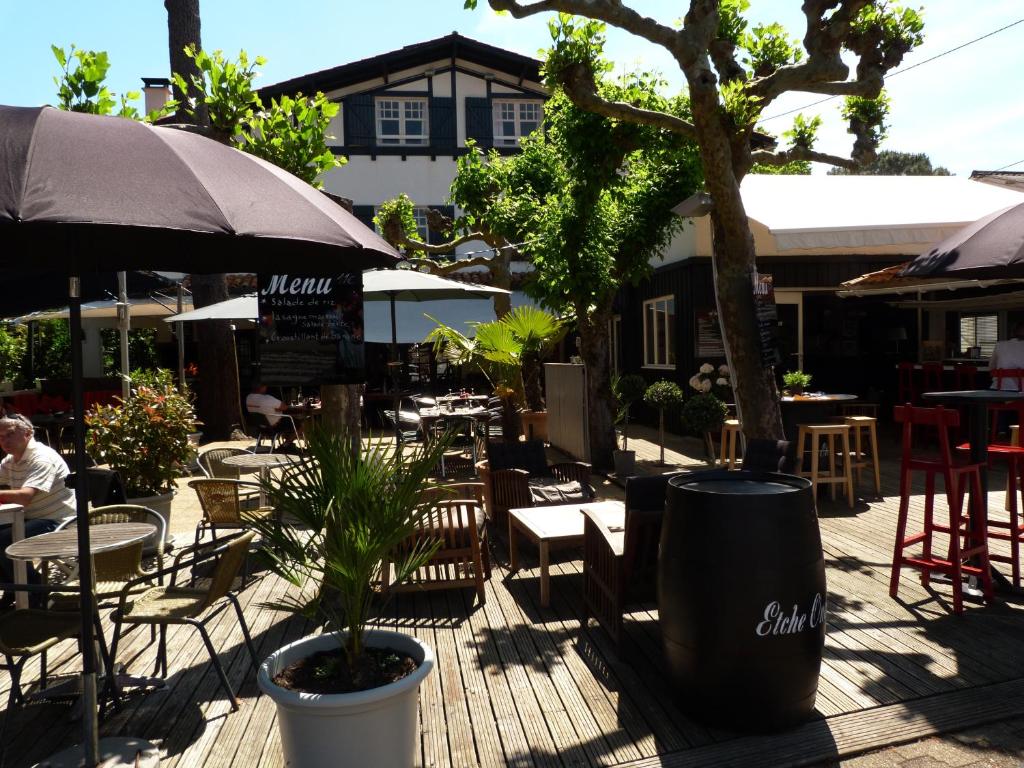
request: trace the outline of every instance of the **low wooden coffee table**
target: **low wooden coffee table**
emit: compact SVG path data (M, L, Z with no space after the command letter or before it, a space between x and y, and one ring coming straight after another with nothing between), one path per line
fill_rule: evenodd
M538 546L540 562L540 605L547 608L550 602L549 557L551 545L562 546L582 546L584 533L584 509L588 509L599 515L611 525L622 525L625 507L621 500L525 508L509 509L509 546L511 571L518 570L518 557L516 535L517 530Z

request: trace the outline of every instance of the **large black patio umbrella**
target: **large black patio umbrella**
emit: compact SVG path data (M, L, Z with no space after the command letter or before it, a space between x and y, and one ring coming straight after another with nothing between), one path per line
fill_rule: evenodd
M900 273L900 277L942 277L970 279L1024 278L1024 203L1020 203L981 218L940 242L928 251L916 257Z
M66 112L48 108L0 107L0 274L22 275L27 281L55 273L68 276L71 339L81 339L79 274L139 269L169 269L197 273L269 271L284 264L312 275L346 272L393 265L400 257L385 241L320 192L273 165L193 133L116 118ZM84 755L89 766L97 763L96 666L90 643L83 643ZM71 344L76 472L85 477L81 343ZM85 483L76 488L81 584L92 581ZM83 638L92 636L93 596L87 589L81 596Z

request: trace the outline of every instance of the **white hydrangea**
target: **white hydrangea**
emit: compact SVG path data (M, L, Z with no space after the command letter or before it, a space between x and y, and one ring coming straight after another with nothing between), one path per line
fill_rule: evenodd
M710 380L705 380L701 382L700 391L706 393L710 392L712 385Z
M730 371L728 365L723 364L718 367L718 371L721 377L729 377Z
M689 386L695 390L700 391L701 387L701 379L699 375L694 375L689 381Z
M703 374L709 374L715 371L715 367L708 363L705 363L700 366L699 372Z
M729 386L729 382L726 378L722 377L721 377L716 380L715 384L719 386Z

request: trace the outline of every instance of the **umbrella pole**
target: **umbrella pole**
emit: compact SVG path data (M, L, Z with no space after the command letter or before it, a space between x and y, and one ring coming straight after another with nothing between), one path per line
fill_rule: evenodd
M75 486L78 540L79 583L85 587L92 586L93 579L88 510L88 489L85 444L80 277L72 275L69 279L69 309L72 367L72 401L74 417L74 466L77 481ZM83 746L85 765L91 767L99 763L96 665L94 637L94 594L91 588L83 588L80 597L83 669L82 674L82 702Z
M130 311L127 298L126 271L117 272L118 288L117 312L120 346L120 362L122 386L122 398L126 400L130 397L130 378L129 343Z
M399 368L398 363L396 317L396 302L395 293L391 291L390 295L391 345L390 349L393 396L396 446L396 450L401 452L402 447L400 419L400 399L398 379Z

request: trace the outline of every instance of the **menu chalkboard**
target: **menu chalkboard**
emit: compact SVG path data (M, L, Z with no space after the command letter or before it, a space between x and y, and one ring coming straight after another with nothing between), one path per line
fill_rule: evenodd
M365 382L365 359L363 337L363 309L362 274L357 272L318 277L284 274L258 274L261 377L262 383L289 386L360 383Z
M773 279L771 275L760 275L755 271L753 275L753 287L756 315L758 326L763 368L780 365L781 359L778 342L778 317L774 294Z

